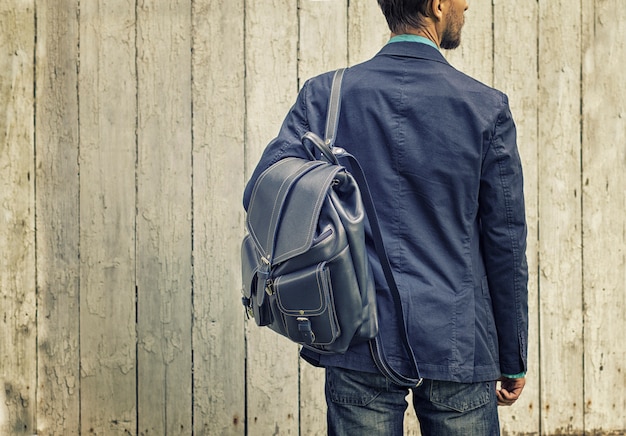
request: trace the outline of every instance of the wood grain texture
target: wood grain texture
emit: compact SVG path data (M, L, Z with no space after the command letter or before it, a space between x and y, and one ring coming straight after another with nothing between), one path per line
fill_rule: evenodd
M191 70L191 5L189 0L138 2L137 19L138 130L137 135L137 252L137 321L138 347L137 351L138 421L138 434L185 434L192 430L192 250L192 209Z
M539 76L538 139L540 150L538 158L538 215L540 220L539 255L539 290L541 393L541 430L549 434L560 432L577 434L583 430L583 353L581 207L581 132L580 128L581 18L580 4L539 0L538 68Z
M63 0L54 5L46 1L36 1L37 44L36 51L36 167L36 185L37 309L38 352L37 357L37 433L76 435L80 433L80 415L79 284L80 267L79 256L79 195L78 62L79 29L78 24L78 0Z
M245 118L244 11L244 0L232 0L225 2L203 0L193 2L193 57L192 61L193 83L193 223L194 245L193 337L194 375L193 409L195 434L243 435L245 431L245 358L244 311L241 301L240 242L243 236L244 211L241 202L244 180L244 122Z
M34 1L11 1L0 4L0 18L4 31L0 38L0 120L0 251L3 259L0 270L0 434L33 434L36 429L36 341L37 335L35 285L35 212L34 203L35 185L34 162L35 149L34 136L34 108L32 101L34 90Z
M623 388L626 384L626 342L623 334L626 330L626 318L623 313L626 303L626 229L624 214L626 207L626 85L623 79L623 69L626 64L626 46L623 36L626 32L626 11L619 0L584 2L582 100L583 110L582 182L583 188L584 345L584 415L585 429L588 434L600 434L616 429L626 434L626 395Z
M80 300L81 408L81 429L83 434L133 434L137 429L136 388L135 278L135 219L136 189L135 182L137 101L136 97L135 6L126 0L95 0L80 5L80 27L79 121L80 137L80 245L81 249Z
M388 40L390 36L390 31L388 27L384 16L376 1L348 1L348 29L348 61L349 65L353 65L369 59L375 55L384 45Z

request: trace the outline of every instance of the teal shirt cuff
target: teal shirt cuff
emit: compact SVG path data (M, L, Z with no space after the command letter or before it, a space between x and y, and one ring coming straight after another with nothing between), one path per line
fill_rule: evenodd
M506 374L502 374L503 377L511 379L516 379L525 378L526 374L526 372L522 372L517 374L512 375Z

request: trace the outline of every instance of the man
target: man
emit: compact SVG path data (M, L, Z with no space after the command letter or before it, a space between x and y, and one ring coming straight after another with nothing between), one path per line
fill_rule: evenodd
M379 371L373 353L401 374L412 375L411 354L415 357L423 383L413 389L413 402L423 435L499 435L497 405L511 405L517 400L525 384L527 344L527 300L526 229L521 165L516 143L516 130L505 95L476 81L451 67L439 50L456 48L460 42L467 0L378 0L393 35L389 42L373 59L350 68L345 74L342 91L343 99L336 144L350 151L361 163L370 185L392 269L400 292L410 350L399 341L394 307L385 303L388 288L375 254L370 256L377 288L379 311L379 336L384 350L362 344L353 345L344 355L320 355L305 349L301 354L310 362L325 367L329 435L402 435L408 388L394 384ZM243 204L247 206L253 184L261 171L286 156L307 157L299 138L307 131L323 134L332 73L327 73L306 82L275 140L269 144L246 189Z

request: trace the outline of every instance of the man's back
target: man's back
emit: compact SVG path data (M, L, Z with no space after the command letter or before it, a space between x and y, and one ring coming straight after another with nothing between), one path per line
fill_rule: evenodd
M467 382L499 378L501 364L519 369L520 345L518 332L524 328L524 317L499 320L515 328L502 328L499 339L493 314L499 315L498 306L492 310L493 292L510 309L509 302L519 301L525 285L524 246L511 246L511 240L524 239L525 227L522 193L522 177L515 142L515 130L505 95L480 83L451 67L437 50L427 45L413 42L388 43L374 59L349 69L344 78L342 108L336 144L348 150L361 162L369 182L389 255L408 316L408 332L422 375L427 378ZM308 82L302 91L306 126L315 132L324 132L329 75L323 75ZM515 350L509 362L499 362L499 346ZM320 362L347 366L340 357L323 357ZM406 370L409 365L399 352L393 363ZM380 269L375 268L378 287L385 287ZM381 316L382 330L391 330L384 322L393 318Z

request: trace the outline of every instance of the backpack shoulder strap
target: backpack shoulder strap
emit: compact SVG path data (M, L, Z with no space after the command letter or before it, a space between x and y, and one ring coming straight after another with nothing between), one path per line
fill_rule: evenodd
M325 142L328 147L333 147L335 141L339 118L341 102L341 86L344 74L346 70L344 67L340 69L336 70L333 78L333 82L329 99L326 123L325 138Z

